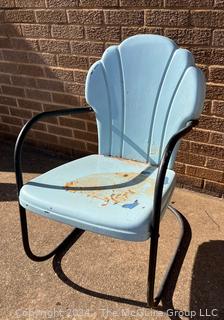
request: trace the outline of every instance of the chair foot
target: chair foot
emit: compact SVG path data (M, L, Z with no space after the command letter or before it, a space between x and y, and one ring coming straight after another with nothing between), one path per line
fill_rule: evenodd
M165 291L169 283L172 272L177 262L177 258L181 250L182 244L185 238L186 231L188 231L188 235L189 239L183 256L181 266L185 256L190 243L191 237L191 230L189 225L183 215L176 209L169 205L168 208L175 216L179 224L181 230L176 249L171 260L156 296L154 297L155 273L156 267L156 263L158 244L158 237L153 237L151 242L150 251L150 257L152 258L149 262L149 267L148 286L147 303L148 307L154 307L158 306L160 302L165 295ZM186 229L186 222L188 227Z
M85 231L80 229L76 228L61 242L58 246L49 253L43 256L38 256L33 253L30 246L29 242L28 227L27 223L26 210L21 206L19 206L20 216L21 227L22 235L22 239L24 250L27 256L32 260L38 262L44 261L49 259L55 255L61 252L71 243L75 243L79 238Z

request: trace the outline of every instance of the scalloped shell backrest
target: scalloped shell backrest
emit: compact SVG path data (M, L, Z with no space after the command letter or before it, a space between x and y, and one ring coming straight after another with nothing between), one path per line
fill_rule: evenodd
M112 46L107 49L100 60L93 64L88 73L86 81L86 100L96 113L99 142L99 153L106 155L147 162L158 166L163 151L170 137L186 124L189 120L199 118L202 109L205 93L205 82L203 74L195 65L192 54L187 50L178 48L176 44L168 38L156 35L137 35L127 39L118 46ZM174 163L172 159L170 167Z

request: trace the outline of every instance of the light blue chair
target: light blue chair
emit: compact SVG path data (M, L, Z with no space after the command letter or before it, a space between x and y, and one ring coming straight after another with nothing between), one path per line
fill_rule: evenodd
M107 49L100 60L91 67L87 75L85 96L90 108L76 108L59 110L38 114L27 123L20 132L15 149L15 166L24 249L29 257L36 261L44 261L61 251L72 238L78 238L86 230L120 239L132 241L143 241L151 238L147 300L149 306L158 304L163 294L164 285L168 280L167 276L159 293L154 300L154 288L160 219L167 208L175 185L175 174L173 167L179 140L185 134L196 124L201 113L205 94L205 81L202 72L195 66L193 56L188 50L179 48L173 41L165 37L156 35L136 35L125 40L118 46L112 46ZM95 111L97 121L99 142L99 154L90 155L65 164L45 173L23 185L21 166L21 148L27 133L34 123L47 116L57 116ZM46 256L39 257L33 254L29 245L26 210L39 214L43 216L75 227L74 231L54 250ZM178 211L171 209L176 215Z

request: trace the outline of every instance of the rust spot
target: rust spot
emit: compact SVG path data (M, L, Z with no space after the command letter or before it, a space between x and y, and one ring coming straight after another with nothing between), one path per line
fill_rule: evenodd
M109 204L115 205L118 204L124 204L128 202L132 203L137 198L135 197L144 193L151 193L153 189L153 185L152 180L150 177L150 173L122 172L115 172L113 173L106 173L94 174L87 176L75 179L76 180L66 183L64 186L67 191L77 193L82 193L87 197L97 199L101 201L101 206L106 206Z

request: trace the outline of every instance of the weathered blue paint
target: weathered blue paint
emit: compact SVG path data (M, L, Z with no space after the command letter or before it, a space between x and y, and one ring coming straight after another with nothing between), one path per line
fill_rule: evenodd
M198 118L201 112L205 93L205 86L203 74L195 65L191 53L184 49L179 49L175 43L167 38L155 35L138 35L125 40L118 46L113 46L107 49L102 58L90 68L86 82L86 99L95 111L97 120L99 141L99 155L88 156L68 163L43 174L24 185L21 190L19 197L21 205L31 211L54 220L87 230L126 240L141 241L150 238L150 225L152 216L155 181L162 153L169 138L174 134L190 120ZM174 157L167 171L163 189L162 210L163 215L171 196L175 185L175 174L172 169Z
M204 76L199 68L195 67L193 56L188 50L178 48L174 42L166 37L155 35L139 35L128 38L118 46L108 47L101 59L91 67L86 79L86 99L96 112L96 116L98 125L99 147L100 154L122 157L150 163L156 165L160 162L162 153L170 137L190 120L198 118L202 109L205 92ZM170 164L172 168L174 158Z

